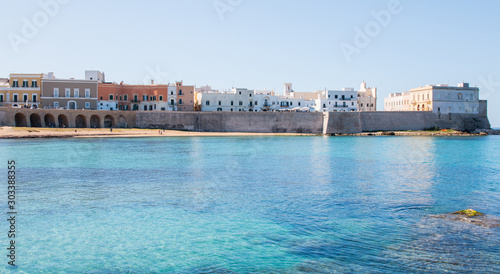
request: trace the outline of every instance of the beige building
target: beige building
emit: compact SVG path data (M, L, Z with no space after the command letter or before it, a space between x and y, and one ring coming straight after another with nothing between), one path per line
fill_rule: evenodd
M389 97L385 99L384 106L386 111L399 111L403 110L414 111L430 111L436 113L441 113L445 114L450 113L479 113L479 88L475 87L470 87L468 83L459 83L456 87L445 85L430 85L414 89L411 89L409 93L398 93L390 94Z
M194 111L195 109L195 101L196 95L195 90L195 86L184 86L182 81L180 82L176 82L177 102L177 111Z
M48 109L75 109L96 110L97 108L98 92L98 80L85 80L63 79L42 79L42 94L41 99L42 107Z
M357 110L360 111L376 111L377 109L377 89L376 87L372 88L371 87L367 87L366 83L363 81L358 92L357 97L358 95L358 101L357 99L358 106Z

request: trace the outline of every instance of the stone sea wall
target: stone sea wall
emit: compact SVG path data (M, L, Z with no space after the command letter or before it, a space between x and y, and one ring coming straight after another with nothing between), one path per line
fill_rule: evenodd
M266 133L299 133L322 134L357 133L363 132L420 130L438 127L470 132L479 129L490 129L490 124L486 115L487 111L486 101L481 101L481 112L477 114L438 114L430 112L338 112L322 113L314 112L310 113L304 112L167 112L97 111L75 110L36 110L9 108L0 108L0 126L12 126L45 127L51 124L65 125L65 127L101 128L110 127L125 127L169 129L208 132L243 132Z

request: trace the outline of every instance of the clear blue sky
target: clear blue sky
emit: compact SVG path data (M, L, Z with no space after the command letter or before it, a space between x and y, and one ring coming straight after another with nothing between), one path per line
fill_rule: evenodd
M275 89L281 92L283 82L293 82L295 91L312 91L327 88L359 87L362 80L379 89L379 109L383 110L383 97L390 93L404 91L429 84L455 84L464 81L481 88L481 99L489 99L489 115L492 125L500 128L500 70L499 66L500 24L500 1L398 1L401 7L382 25L376 22L373 12L388 11L389 0L377 1L221 0L168 0L134 1L60 0L59 11L49 14L41 7L38 0L2 2L0 45L2 56L0 77L7 77L10 72L55 72L56 76L83 78L85 69L97 69L105 72L108 81L142 83L152 78L165 82L182 80L187 84L210 85L217 89L226 89L234 86L255 89ZM371 33L370 41L355 44L356 27L366 32L367 26ZM36 31L23 35L25 20L32 22L38 20ZM348 61L340 46L347 44L357 48ZM19 43L15 53L11 40L14 35Z

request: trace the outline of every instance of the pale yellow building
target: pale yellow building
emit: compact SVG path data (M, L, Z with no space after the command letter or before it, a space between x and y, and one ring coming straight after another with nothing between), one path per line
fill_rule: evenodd
M430 85L423 87L412 89L408 92L390 94L385 100L385 111L427 111L446 114L451 113L471 113L475 114L479 113L479 88L475 87L471 87L468 83L459 83L456 87L443 84L439 85Z
M8 84L0 87L0 106L9 107L19 107L38 108L40 104L41 85L44 74L19 74L15 73L10 75Z

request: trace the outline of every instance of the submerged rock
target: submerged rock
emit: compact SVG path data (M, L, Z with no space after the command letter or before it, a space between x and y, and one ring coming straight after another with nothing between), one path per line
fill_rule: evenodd
M454 221L459 221L473 224L485 227L487 228L500 227L500 219L490 216L484 214L475 210L471 209L467 209L447 214L431 215L430 217L438 218L442 218Z
M471 209L465 209L467 210L463 210L452 213L453 214L464 215L468 217L471 217L484 216L484 214L475 210Z

